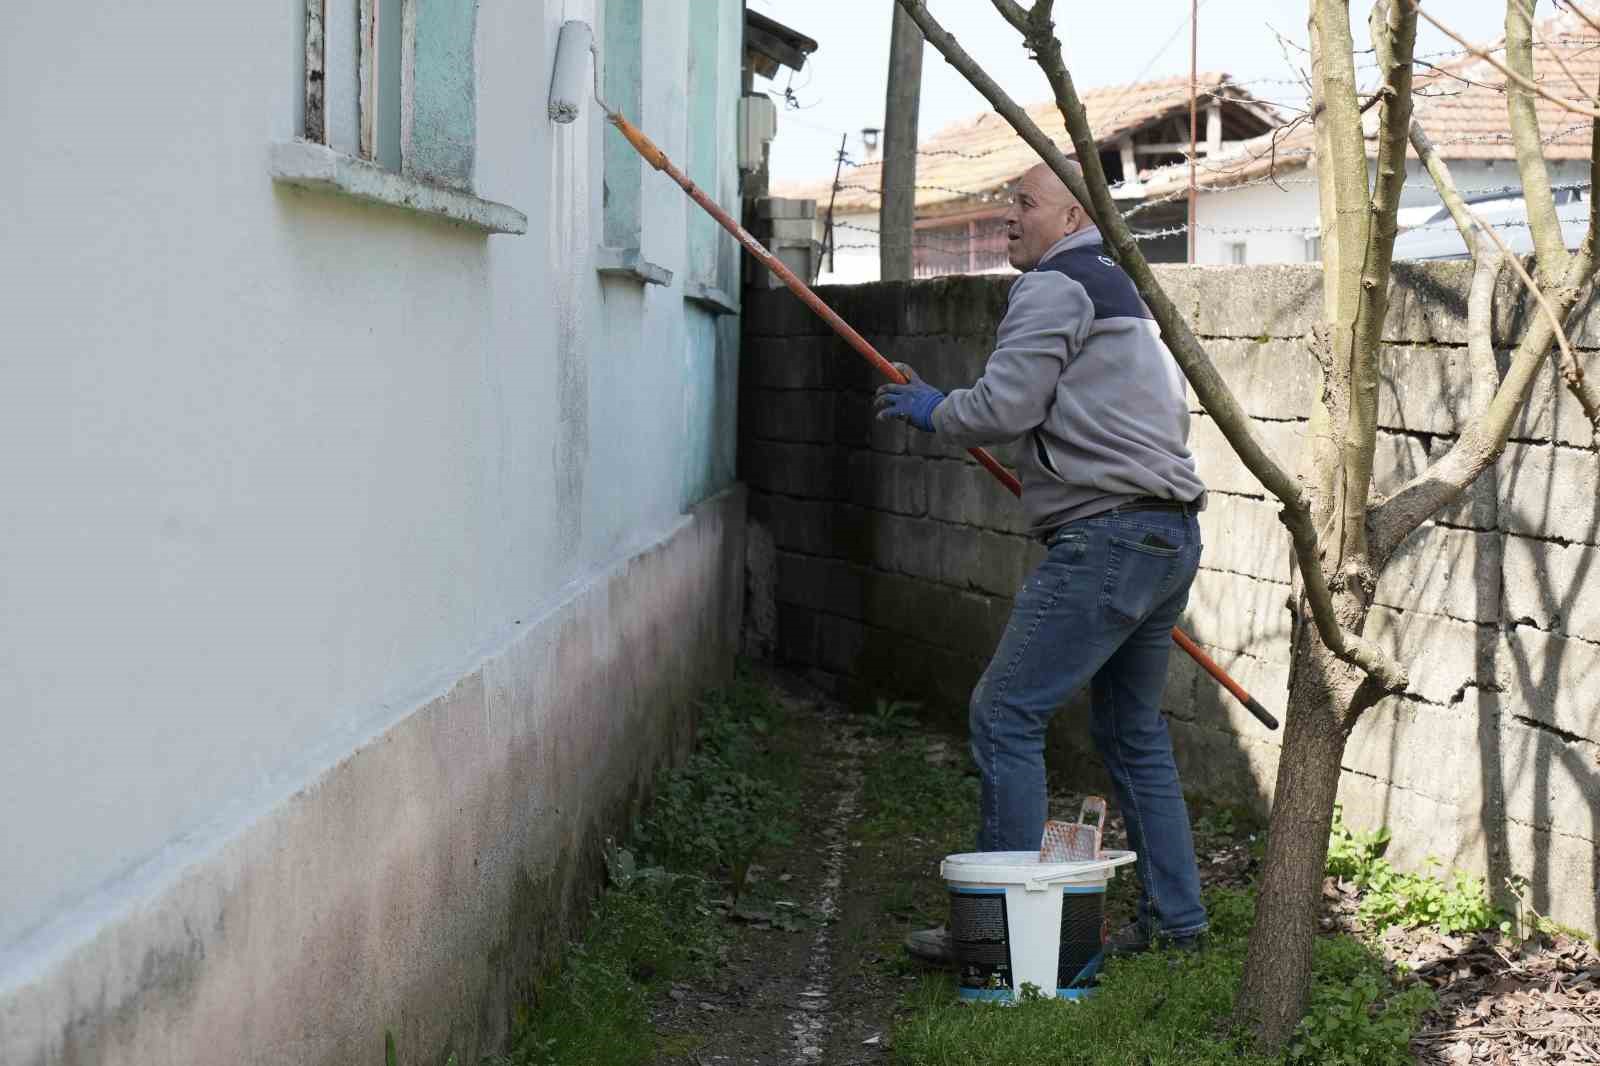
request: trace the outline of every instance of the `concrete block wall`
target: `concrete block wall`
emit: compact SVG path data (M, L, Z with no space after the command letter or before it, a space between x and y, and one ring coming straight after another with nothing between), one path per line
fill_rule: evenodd
M1529 877L1539 911L1590 931L1600 926L1600 680L1600 584L1600 465L1580 412L1552 366L1543 371L1503 458L1464 498L1412 536L1380 580L1369 632L1409 663L1411 688L1365 715L1349 741L1340 796L1351 824L1393 826L1392 856L1404 866L1432 857L1501 881L1511 873ZM746 646L804 667L851 699L910 698L957 722L1007 619L1013 593L1042 550L1023 535L1013 499L963 452L927 435L870 420L871 369L785 290L747 294L741 368L741 477L749 485L752 552ZM1211 419L1192 401L1191 444L1212 499L1201 520L1207 545L1184 628L1269 707L1283 708L1288 680L1290 555L1275 503L1234 456ZM1304 342L1322 307L1321 274L1315 266L1170 267L1157 270L1264 436L1287 463L1299 463L1317 377ZM1376 492L1391 491L1452 445L1467 419L1466 266L1401 264L1386 326ZM934 385L960 388L982 373L1011 279L978 276L825 288L818 292L890 359L911 363ZM1265 731L1181 653L1173 653L1165 704L1189 790L1265 813L1275 784L1280 734ZM1093 760L1079 701L1058 717L1052 739L1057 758ZM1530 312L1507 276L1493 327L1501 361ZM1573 334L1592 373L1600 373L1600 314L1591 309Z

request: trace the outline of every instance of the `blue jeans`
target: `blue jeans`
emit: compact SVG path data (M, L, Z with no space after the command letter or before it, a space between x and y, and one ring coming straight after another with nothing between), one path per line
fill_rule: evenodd
M1164 510L1114 511L1067 524L1050 537L1047 556L1026 580L995 654L972 695L970 709L971 748L981 774L980 851L1031 851L1039 848L1048 802L1044 758L1046 727L1057 709L1086 684L1092 684L1091 734L1112 779L1141 881L1140 921L1150 935L1185 936L1207 928L1189 820L1160 703L1172 644L1170 633L1186 603L1202 551L1199 527L1194 515Z

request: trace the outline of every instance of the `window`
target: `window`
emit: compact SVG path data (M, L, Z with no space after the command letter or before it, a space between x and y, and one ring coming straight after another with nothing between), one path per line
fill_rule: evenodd
M689 7L689 34L686 79L687 88L686 173L710 198L726 207L737 203L736 170L730 173L723 165L724 158L735 158L735 146L727 141L737 125L738 82L724 82L725 72L739 70L742 45L740 34L728 34L724 27L731 9L741 11L737 25L742 26L742 5L731 8L721 0L691 0ZM688 217L684 294L712 313L733 313L736 309L739 264L737 245L727 240L716 220L704 211L690 210Z
M610 0L605 5L604 35L601 50L605 99L609 105L637 121L640 114L642 98L641 80L642 0ZM603 241L607 248L637 252L640 247L641 217L642 160L632 146L621 136L605 136L603 151Z
M618 136L603 137L602 242L597 254L597 269L603 276L620 277L639 283L671 285L673 272L642 257L641 202L644 174L641 157L625 139ZM642 0L608 0L605 7L601 53L603 89L607 103L626 116L639 117L642 103Z
M301 139L272 145L269 168L277 181L448 218L487 232L525 233L526 216L512 208L471 195L476 142L475 4L451 0L305 0L304 109Z
M1235 265L1244 265L1247 261L1247 246L1245 241L1228 242L1225 247L1228 262Z
M446 188L470 188L475 144L475 91L474 36L477 5L441 0L306 0L305 139Z

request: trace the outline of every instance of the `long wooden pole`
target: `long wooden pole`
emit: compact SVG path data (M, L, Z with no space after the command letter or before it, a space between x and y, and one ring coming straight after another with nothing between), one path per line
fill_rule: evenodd
M916 24L901 7L893 7L885 105L880 193L879 250L881 280L910 280L914 274L915 181L917 166L918 115L922 66L925 41Z
M608 112L609 119L652 167L663 172L749 251L883 376L893 382L903 384L909 379L825 303L795 274L674 165L652 141L618 112ZM1175 626L1171 635L1175 642L1268 728L1278 729L1278 721L1185 634ZM1014 495L1021 497L1021 485L1017 478L985 449L972 447L968 452Z
M1191 0L1191 57L1190 114L1189 175L1187 195L1187 233L1188 263L1193 264L1196 260L1197 191L1196 182L1198 64L1197 55L1197 20L1199 0Z

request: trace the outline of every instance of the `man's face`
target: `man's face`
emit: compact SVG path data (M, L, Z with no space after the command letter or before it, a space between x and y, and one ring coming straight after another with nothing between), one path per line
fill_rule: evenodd
M1008 240L1008 258L1014 268L1025 271L1036 267L1050 247L1063 237L1081 227L1084 216L1082 208L1055 175L1046 168L1036 168L1024 174L1014 189L1005 218Z

